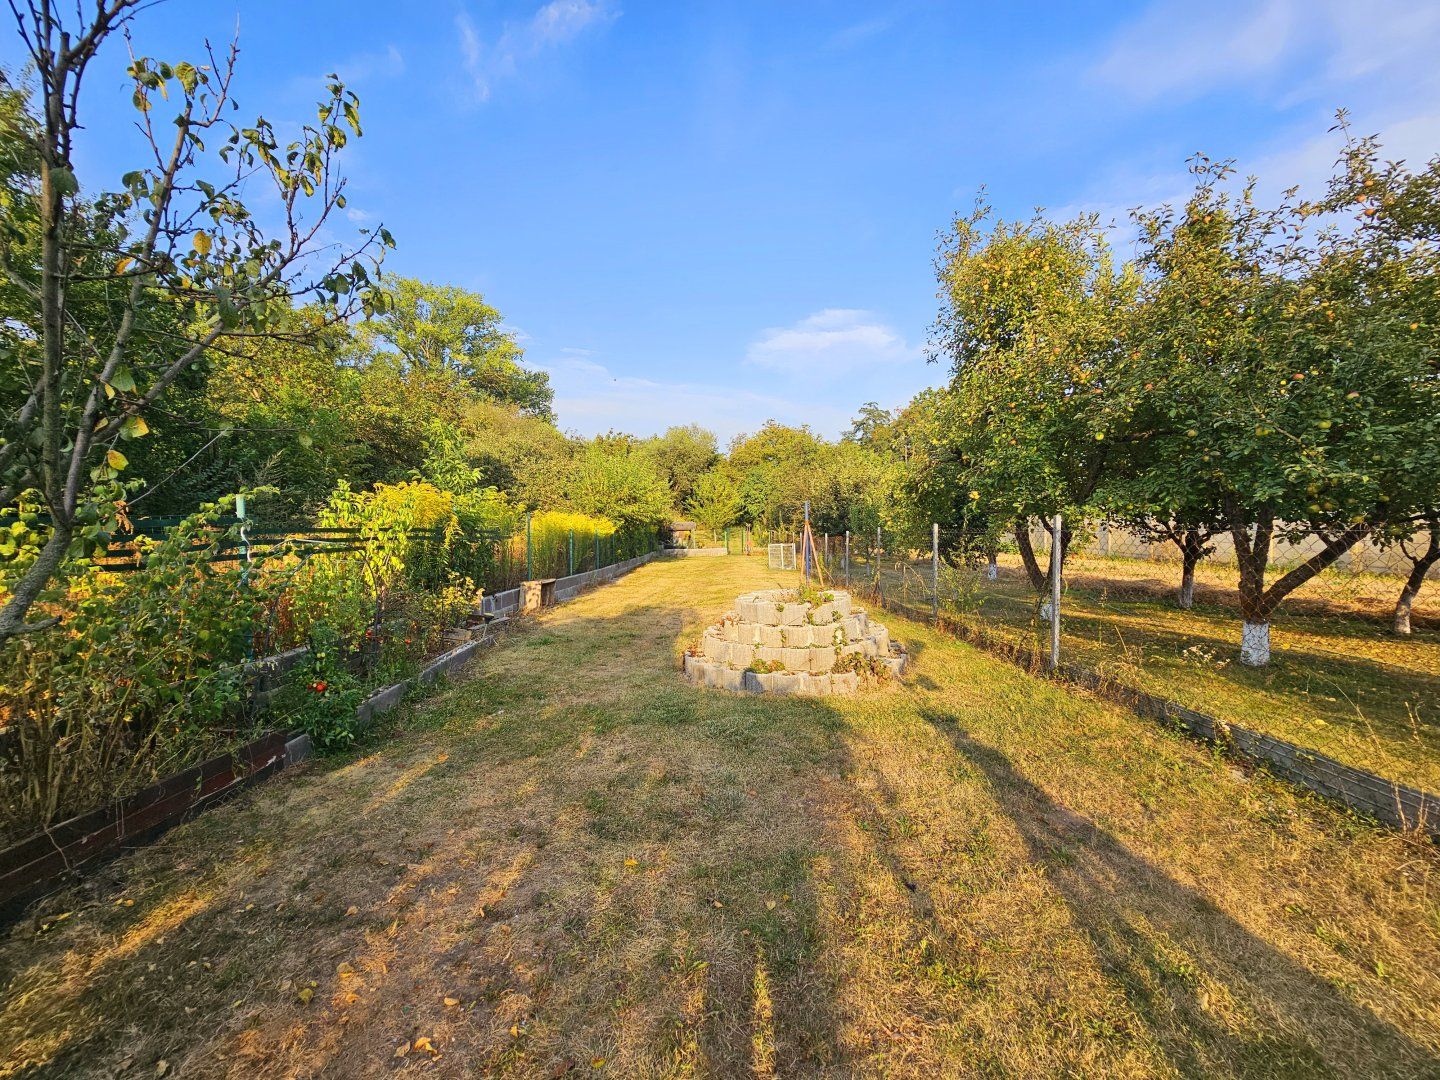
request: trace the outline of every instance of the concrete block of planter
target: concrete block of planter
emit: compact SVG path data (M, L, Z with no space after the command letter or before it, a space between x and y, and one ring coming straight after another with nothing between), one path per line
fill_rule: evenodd
M313 745L309 734L301 734L291 738L285 743L283 760L285 767L291 767L309 758L313 753Z
M862 609L854 607L849 594L841 591L822 604L814 605L793 600L793 590L772 590L742 595L737 599L736 611L702 634L698 656L687 656L683 666L685 677L696 685L774 694L815 695L858 692L861 684L857 673L832 671L839 657L854 653L887 658L886 666L897 674L903 667L903 651L891 647L888 630L869 620ZM780 665L780 671L748 670L758 662L761 666Z
M409 689L409 680L385 687L377 691L356 707L356 718L363 723L371 721L375 717L383 714L400 705Z

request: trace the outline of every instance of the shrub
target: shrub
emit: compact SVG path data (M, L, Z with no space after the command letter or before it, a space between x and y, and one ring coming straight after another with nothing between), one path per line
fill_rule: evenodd
M23 832L131 793L173 770L234 745L246 726L241 717L248 632L268 598L264 581L243 579L238 564L210 561L238 539L238 527L220 528L215 521L234 505L230 500L205 506L157 540L138 536L132 543L140 568L119 574L89 563L80 564L69 578L66 593L47 602L57 626L13 638L0 653L0 718L7 735L0 771L5 833Z

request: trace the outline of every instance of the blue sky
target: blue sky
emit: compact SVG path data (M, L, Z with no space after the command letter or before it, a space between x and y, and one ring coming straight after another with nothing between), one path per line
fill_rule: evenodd
M1123 223L1128 207L1184 195L1184 160L1195 151L1236 159L1272 188L1322 182L1338 145L1326 132L1336 107L1350 107L1359 131L1383 133L1393 156L1421 160L1440 149L1440 4L1383 0L1260 0L1248 3L675 2L658 0L172 0L142 15L135 26L136 51L171 60L196 57L205 36L223 42L239 27L241 111L290 125L305 119L333 69L360 93L367 136L345 154L355 223L385 222L399 241L390 270L483 291L521 337L530 362L551 372L562 427L588 434L614 427L642 434L696 420L727 438L773 417L836 435L865 400L896 407L945 374L922 356L935 305L931 263L937 232L984 187L1001 214L1100 212ZM83 183L108 186L135 161L122 48L111 48L85 87L89 124L77 156ZM0 60L13 68L20 48L7 31Z

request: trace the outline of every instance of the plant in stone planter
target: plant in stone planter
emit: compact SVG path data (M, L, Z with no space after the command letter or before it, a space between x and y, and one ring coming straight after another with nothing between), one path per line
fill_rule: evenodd
M883 684L891 679L891 670L880 658L869 656L859 652L852 652L839 657L832 668L832 673L856 673L863 684Z
M354 711L364 697L361 681L348 670L346 649L333 634L320 629L311 640L308 661L293 670L277 701L277 713L292 727L309 735L318 749L337 749L352 745L361 730Z

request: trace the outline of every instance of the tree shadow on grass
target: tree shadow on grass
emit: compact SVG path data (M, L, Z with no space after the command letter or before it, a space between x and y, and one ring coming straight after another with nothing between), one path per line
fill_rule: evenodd
M1086 817L1061 805L1023 776L1005 754L972 738L950 714L928 711L922 714L983 777L1010 818L1030 857L1064 901L1075 926L1087 936L1101 969L1124 993L1132 1009L1176 1069L1185 1076L1241 1075L1250 1076L1437 1075L1440 1058L1338 991L1334 986L1250 931L1194 889L1179 883ZM1226 1023L1226 999L1234 1000L1236 1024Z

